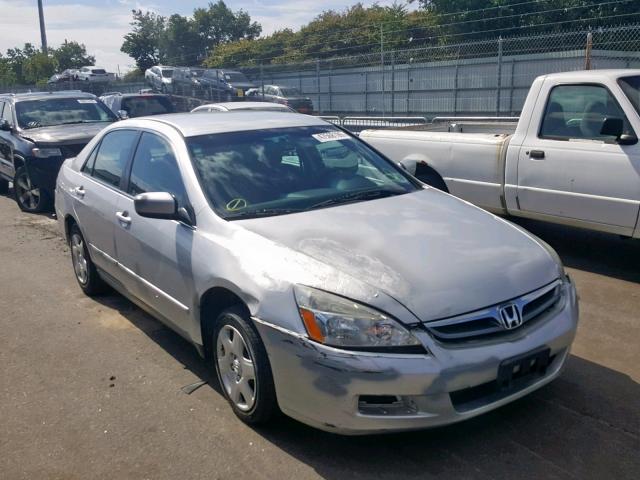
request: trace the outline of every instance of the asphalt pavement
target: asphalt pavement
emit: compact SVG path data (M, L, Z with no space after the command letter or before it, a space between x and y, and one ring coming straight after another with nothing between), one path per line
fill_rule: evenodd
M557 249L579 289L581 314L579 329L566 370L558 380L525 398L483 416L453 426L411 433L363 437L343 437L321 432L283 417L269 426L253 429L237 420L221 394L210 365L201 360L192 346L116 293L92 300L84 296L74 280L69 252L51 216L22 214L11 199L0 195L0 479L286 479L432 478L447 479L640 479L640 243L607 235L535 222L517 221ZM189 394L183 388L201 381L208 383Z

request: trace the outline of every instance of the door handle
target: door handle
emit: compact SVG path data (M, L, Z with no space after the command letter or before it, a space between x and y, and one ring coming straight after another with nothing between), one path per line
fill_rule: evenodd
M128 212L126 211L122 211L124 212L116 212L116 216L120 222L126 226L130 225L132 220L131 217L128 216Z
M535 159L540 159L540 160L545 158L545 152L541 150L531 150L529 156L530 154L530 158Z
M84 190L83 186L73 188L72 193L75 195L79 198L84 198L85 194L85 190Z

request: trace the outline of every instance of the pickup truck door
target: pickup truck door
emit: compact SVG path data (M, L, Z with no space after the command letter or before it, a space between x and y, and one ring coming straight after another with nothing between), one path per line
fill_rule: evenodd
M640 145L619 145L614 138L600 134L605 118L619 118L623 120L625 133L636 134L627 116L636 115L633 111L627 115L608 88L601 84L543 85L539 98L548 98L546 105L533 115L530 127L520 150L518 160L518 181L517 192L520 211L546 216L567 218L568 222L626 235L631 235L637 220L640 203Z

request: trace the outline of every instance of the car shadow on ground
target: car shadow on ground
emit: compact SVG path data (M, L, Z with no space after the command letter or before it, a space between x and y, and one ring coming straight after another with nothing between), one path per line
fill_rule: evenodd
M512 217L509 220L525 228L551 245L558 253L567 267L604 275L631 282L640 283L640 241L636 239L625 239L615 235L549 223Z
M357 437L347 437L319 431L281 415L273 423L254 429L265 439L313 469L323 478L342 479L349 476L369 478L429 478L437 476L444 478L594 478L636 479L640 467L640 385L626 375L576 356L571 356L561 377L549 385L520 400L492 412L458 424L424 431ZM118 311L180 363L207 384L201 388L211 388L222 396L215 374L190 343L152 318L123 297L115 294L98 297L99 302Z

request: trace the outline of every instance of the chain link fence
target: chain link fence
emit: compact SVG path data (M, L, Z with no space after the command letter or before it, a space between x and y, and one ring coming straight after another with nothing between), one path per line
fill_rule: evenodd
M403 50L384 50L375 53L296 63L240 68L257 86L272 84L297 88L312 100L316 114L327 116L422 117L429 119L438 116L516 116L520 112L532 81L539 75L556 72L586 69L619 68L640 68L640 24L576 30L543 35L530 35L463 42L447 42L441 37L439 45ZM35 90L79 89L99 95L109 91L135 92L148 87L142 82L127 83L118 81L101 85L73 82L37 88L32 86L0 87L0 92L21 92ZM177 99L194 103L211 100L206 91L192 94L203 98Z
M539 75L556 72L586 69L611 68L640 68L640 24L627 26L569 31L544 35L539 34L461 43L449 43L436 46L392 51L382 50L378 53L283 65L269 65L240 69L258 85L271 84L295 87L311 98L318 113L324 115L424 116L479 115L512 116L519 114L532 81Z

